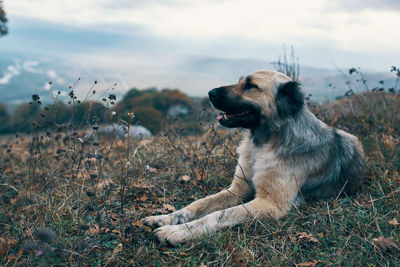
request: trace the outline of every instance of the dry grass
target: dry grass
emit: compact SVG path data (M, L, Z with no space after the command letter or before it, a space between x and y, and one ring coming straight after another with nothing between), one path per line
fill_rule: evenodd
M149 229L142 226L140 219L151 214L167 213L184 206L197 199L220 190L229 185L236 162L235 148L240 134L224 131L217 131L212 128L202 137L185 136L181 131L171 127L161 135L149 140L136 140L129 138L124 141L98 139L96 127L89 133L76 132L67 128L50 136L38 131L29 136L3 138L0 150L0 264L5 266L50 265L62 266L193 265L266 265L271 266L304 264L298 266L339 265L400 265L400 215L399 211L400 183L400 129L399 96L377 93L353 96L336 104L315 107L314 112L328 123L358 135L362 140L367 156L369 180L358 195L305 204L279 221L270 220L259 221L218 232L215 236L187 243L175 248L160 247L152 238Z

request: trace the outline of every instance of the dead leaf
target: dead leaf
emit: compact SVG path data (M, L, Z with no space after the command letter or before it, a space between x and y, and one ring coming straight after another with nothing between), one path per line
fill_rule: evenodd
M18 240L12 239L8 239L8 243L9 247L13 248L14 247L18 244Z
M18 257L16 255L12 254L10 254L7 258L7 262L10 262L18 260Z
M148 198L146 194L143 194L139 199L140 201L145 202Z
M119 216L117 214L113 213L114 214L110 214L110 218L114 220L117 220Z
M384 146L388 149L393 149L398 142L398 140L394 139L392 135L387 135L383 133L382 134L382 138Z
M99 182L98 187L98 189L101 189L112 184L112 180L110 179L104 179L103 181Z
M7 254L8 250L14 247L18 244L18 241L14 239L8 238L2 238L4 237L0 238L0 258Z
M204 170L194 169L194 172L197 179L199 181L205 180L207 176L206 172Z
M295 238L297 238L299 241L308 242L318 243L320 241L316 238L311 234L309 234L305 232L297 232Z
M0 238L0 258L1 258L6 254L8 250L8 245L7 247L6 240L4 238Z
M186 182L188 182L190 180L190 176L188 175L184 175L180 177L180 180Z
M97 224L92 226L88 229L89 234L93 236L94 235L98 234L100 232L100 228Z
M110 229L106 227L102 227L100 230L101 233L106 233L110 232Z
M132 225L138 227L143 227L143 225L142 220L138 220L134 222L133 221Z
M400 224L397 220L398 219L394 218L393 219L388 221L388 223L394 226L399 226Z
M400 250L399 246L393 241L392 242L391 238L386 238L382 236L378 237L380 238L375 238L373 239L375 247L385 251L389 250L393 250L395 249Z
M312 262L305 262L297 264L294 265L297 267L304 267L308 266L315 267L318 263L322 263L324 261L320 260L315 260Z
M245 257L242 253L241 251L236 248L233 248L229 243L227 247L228 249L232 255L232 262L238 266L238 267L242 267L246 266L245 261Z
M163 208L171 212L175 212L176 210L176 208L169 204L165 204L164 203Z

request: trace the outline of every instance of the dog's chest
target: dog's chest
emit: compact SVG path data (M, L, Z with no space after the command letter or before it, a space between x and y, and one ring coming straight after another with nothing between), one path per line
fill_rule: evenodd
M253 163L252 167L254 174L266 173L267 172L273 169L277 168L279 162L273 149L271 149L269 145L265 145L263 146L258 148L256 147L253 152L252 155L251 160Z
M255 146L249 138L245 138L242 142L238 148L239 160L239 164L243 165L250 173L249 173L248 177L253 177L257 173L263 173L267 172L272 169L277 168L279 161L274 150L269 144L261 146Z

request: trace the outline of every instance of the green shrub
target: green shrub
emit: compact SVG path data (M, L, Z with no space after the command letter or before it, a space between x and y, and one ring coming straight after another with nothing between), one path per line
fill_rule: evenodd
M15 132L19 132L26 133L30 132L32 128L31 127L33 122L39 120L40 105L38 103L34 102L29 102L31 103L25 103L21 104L16 108L12 117L12 130Z
M134 124L138 124L143 126L150 130L153 134L160 132L164 127L164 125L163 114L158 110L151 107L147 107L144 106L133 109L133 111L135 115L134 119L132 123ZM125 120L130 121L125 117L124 116Z
M10 120L11 118L6 109L5 105L0 103L0 134L8 133L11 131L10 126Z

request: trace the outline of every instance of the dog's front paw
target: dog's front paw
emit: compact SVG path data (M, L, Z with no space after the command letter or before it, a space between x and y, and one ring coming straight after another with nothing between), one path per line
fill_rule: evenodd
M158 228L162 226L169 225L173 225L185 223L191 220L193 217L192 213L189 212L184 209L168 214L165 215L151 216L148 217L143 220L143 224L144 224L153 228L153 229Z
M190 236L190 232L186 226L187 225L166 225L155 230L154 233L160 244L171 247L175 246L186 241L190 240L191 234Z
M143 224L148 226L154 229L162 226L174 224L174 216L171 214L165 214L167 215L151 216L147 217L143 220Z

